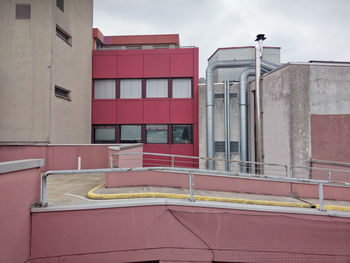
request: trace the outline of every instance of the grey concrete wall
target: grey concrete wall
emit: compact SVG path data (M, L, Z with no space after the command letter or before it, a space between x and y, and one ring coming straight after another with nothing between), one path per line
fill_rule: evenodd
M305 65L289 65L263 77L261 84L262 93L263 129L264 162L273 163L280 163L289 165L308 165L311 154L310 123L309 92L309 66Z
M311 114L350 114L350 66L330 65L316 65L310 64L310 110Z
M26 0L17 1L12 0L8 1L0 1L0 30L1 34L0 51L0 142L49 142L49 121L51 49L52 19L51 12L52 6L54 1ZM27 20L15 20L15 9L16 3L31 3L31 19Z
M36 142L53 143L90 143L91 65L91 47L92 9L93 5L92 0L65 1L64 12L57 8L55 0L22 0L18 1L11 0L7 1L0 1L0 30L1 34L0 49L0 142L32 143ZM31 18L27 20L15 20L15 9L16 3L29 3L31 7ZM55 84L71 90L72 101L65 101L55 97L54 92ZM56 36L56 23L72 35L73 43L72 48Z
M54 8L53 17L54 15L53 48L52 92L51 94L52 104L51 133L51 143L90 143L91 139L91 100L92 42L91 38L93 7L92 0L77 0L73 1L65 1L64 13L59 8ZM71 91L71 101L54 96L54 86L57 85ZM72 44L71 46L57 36L55 32L56 24L72 36Z

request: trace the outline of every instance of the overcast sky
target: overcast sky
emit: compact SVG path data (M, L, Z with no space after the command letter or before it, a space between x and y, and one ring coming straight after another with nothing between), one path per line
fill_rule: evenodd
M225 47L255 45L255 36L259 33L264 33L267 38L263 44L267 46L281 46L281 62L302 62L313 60L350 61L350 0L94 0L94 27L98 27L104 35L170 34L176 33L180 35L180 45L185 46L194 46L199 47L199 77L204 77L208 58L218 47Z

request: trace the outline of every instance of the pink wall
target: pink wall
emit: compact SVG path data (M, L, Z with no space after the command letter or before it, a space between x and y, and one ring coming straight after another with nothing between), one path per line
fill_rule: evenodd
M203 175L194 175L194 189L243 193L258 194L285 196L290 196L291 193L295 194L299 197L310 198L318 198L318 185L306 183L292 183L254 179L248 179L232 177L223 177ZM134 172L112 173L106 174L106 187L152 186L156 186L182 188L188 189L189 175L186 173L178 173L159 171L146 171L144 172ZM332 186L325 185L324 188L324 198L330 200L339 200L350 201L350 187Z
M0 145L0 161L10 161L14 160L40 158L45 160L45 165L41 171L56 170L77 169L78 165L78 156L81 156L81 169L106 168L110 167L108 147L114 145L107 145L91 144L89 145L47 145L37 146L33 145L9 146ZM138 152L142 152L142 147L137 149Z
M51 212L34 213L32 217L32 258L29 262L33 263L46 262L84 263L95 262L130 262L155 260L175 262L210 262L214 261L239 262L347 262L350 254L350 219L333 217L308 215L272 213L264 212L178 206L145 206L90 210Z
M39 167L34 168L6 173L0 174L0 262L23 263L30 255L30 231L31 227L30 206L35 203L39 202L40 196L40 171Z
M143 165L143 155L113 155L111 154L120 153L142 153L143 151L143 146L141 143L140 146L136 147L129 148L125 147L124 149L120 149L119 147L109 147L109 158L113 156L113 167L116 168L127 168L142 167Z

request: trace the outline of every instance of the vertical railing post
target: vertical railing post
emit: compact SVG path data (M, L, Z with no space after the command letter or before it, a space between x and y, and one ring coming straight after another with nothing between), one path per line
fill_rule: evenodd
M328 174L328 181L331 182L331 171L329 169Z
M290 177L293 178L293 167L291 165L290 170Z
M194 202L193 187L193 174L191 170L189 173L189 186L190 194L190 198L189 200L193 202Z
M321 183L320 182L318 186L319 196L319 207L320 205L319 209L322 211L324 211L323 192L323 184Z
M81 158L82 157L78 156L78 170L81 170Z
M171 159L171 167L174 167L174 158L176 157L172 156Z
M113 165L113 157L111 154L110 159L110 168L114 168Z

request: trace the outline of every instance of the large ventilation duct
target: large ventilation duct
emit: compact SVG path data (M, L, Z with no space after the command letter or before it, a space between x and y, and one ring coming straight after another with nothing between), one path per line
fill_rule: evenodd
M251 60L226 60L222 61L220 60L208 63L208 66L206 72L207 104L206 103L207 111L207 151L208 165L208 169L213 170L214 168L214 156L215 152L214 137L214 87L213 74L215 69L222 68L248 68L255 67L255 59ZM261 70L266 72L274 69L279 66L268 62L262 61L261 64Z
M248 85L248 78L251 76L255 76L255 69L253 68L248 68L242 72L240 76L239 89L240 94L239 98L240 116L239 114L240 126L240 160L244 162L249 160L248 159L248 118L247 119L248 105L247 95ZM242 173L246 173L247 172L247 168L246 164L241 164L241 169L240 169Z

